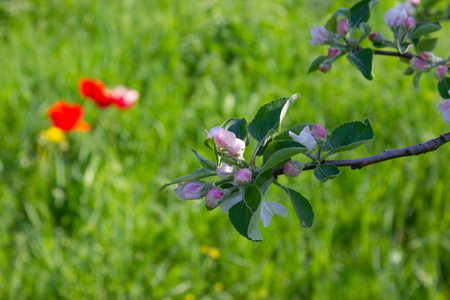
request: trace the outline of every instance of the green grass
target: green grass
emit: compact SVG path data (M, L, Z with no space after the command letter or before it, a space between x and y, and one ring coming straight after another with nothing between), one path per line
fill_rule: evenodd
M0 2L0 253L0 298L5 299L144 299L184 299L187 294L195 295L196 299L447 299L450 294L449 168L450 154L448 144L434 153L389 161L356 171L344 168L338 178L320 184L309 171L294 179L281 178L280 182L298 190L312 202L316 217L312 230L301 228L286 195L274 186L266 198L284 203L289 211L287 218L274 217L270 227L262 230L264 242L253 243L240 236L220 209L207 213L201 201L179 202L170 189L157 193L161 184L191 172L198 165L191 149L198 149L201 155L210 155L203 146L204 130L220 124L228 117L253 117L259 106L279 97L299 92L303 95L293 106L284 121L283 128L305 122L320 123L331 129L344 122L369 118L374 127L375 141L336 158L362 157L424 141L449 130L436 109L441 100L436 89L436 81L430 73L422 79L422 95L412 89L412 78L401 75L405 66L395 58L376 57L374 82L368 82L344 59L335 64L330 74L305 74L314 57L326 53L326 48L309 46L309 31L314 25L323 24L335 9L348 4L344 1L145 1L5 0ZM45 110L58 99L82 103L93 129L90 133L70 133L69 147L64 153L55 145L38 145L40 131L50 126ZM112 87L121 84L140 90L140 102L130 111L122 112L112 109L100 111L79 96L77 85L80 76L99 78ZM372 27L390 36L382 21L384 13L395 1L383 1L373 13ZM447 58L450 44L448 21L436 36L441 38L436 54ZM219 248L220 256L216 260L199 252L200 245ZM216 282L224 283L223 292L213 289Z

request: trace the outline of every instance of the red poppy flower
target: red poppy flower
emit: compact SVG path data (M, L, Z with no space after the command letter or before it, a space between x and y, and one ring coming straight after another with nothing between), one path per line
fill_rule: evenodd
M79 86L80 94L85 97L91 99L99 106L103 108L113 104L112 99L106 95L106 90L104 84L100 81L95 79L87 78L82 77L79 82Z
M105 88L104 84L100 81L95 79L87 78L81 78L79 82L79 89L82 96L92 99L98 106L104 108L113 105L120 109L126 109L131 107L135 104L139 97L139 93L135 90L129 89L125 87L119 86L111 90Z
M86 121L82 121L83 113L83 107L78 104L69 104L62 100L60 100L53 104L48 110L48 115L51 120L52 125L59 128L65 132L69 132L75 130L86 132L90 130L90 126Z

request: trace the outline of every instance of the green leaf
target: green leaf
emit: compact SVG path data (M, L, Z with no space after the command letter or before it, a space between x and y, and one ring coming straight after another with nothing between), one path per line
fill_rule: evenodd
M356 53L355 54L350 52L347 56L347 58L362 74L365 78L369 80L373 80L374 76L372 72L373 68L373 53L374 53L373 49L366 48L361 50Z
M425 22L423 23L417 23L415 28L411 34L410 33L410 38L417 38L424 35L440 30L442 28L439 22Z
M263 163L266 163L269 158L276 152L285 148L298 147L302 147L306 148L305 146L291 139L287 140L275 140L270 143L266 149L264 153L263 159Z
M335 153L343 151L348 151L357 147L373 139L374 134L372 128L368 119L363 122L358 121L345 123L335 128L331 135L329 139L329 143L332 148L331 153Z
M337 26L338 20L340 16L346 18L346 19L350 19L350 13L349 9L345 8L340 8L334 13L326 23L324 27L329 31L335 33L337 32Z
M317 166L314 170L314 174L317 179L323 182L331 178L333 178L339 175L341 173L340 172L339 168L333 165L329 164L322 164Z
M259 220L258 210L260 209L261 199L261 194L257 186L251 184L246 187L244 198L243 201L239 202L229 209L229 218L231 222L237 231L242 235L248 239L254 241L258 241L263 240L258 226ZM255 214L258 218L258 221L252 220L252 218Z
M159 190L159 192L160 192L167 187L173 184L194 180L196 180L207 177L215 176L217 174L216 173L204 168L200 169L196 169L192 174L188 175L175 179L172 181L161 186Z
M270 144L274 144L275 149L281 146L279 145L285 145L283 147L271 154L263 166L262 172L271 169L288 160L293 156L305 152L309 150L303 145L294 141L275 141Z
M277 186L281 188L289 195L290 199L300 223L303 228L308 228L312 227L314 218L314 213L311 205L308 200L304 197L298 192L276 183Z
M361 38L360 36L359 41L361 41L365 39L371 32L371 26L368 24L364 22L361 22L359 26L361 34Z
M449 99L450 97L449 91L450 87L450 77L447 77L442 80L442 81L438 83L438 90L441 97L445 99Z
M370 16L370 10L374 8L378 3L379 5L379 1L373 0L364 0L357 3L352 7L350 9L351 18L350 19L350 24L353 28L357 28L362 22L366 22L369 20Z
M273 174L272 170L267 170L263 172L260 172L256 179L254 184L260 189L262 188L267 181L271 181L273 178Z
M408 76L414 74L415 72L415 71L412 67L408 67L404 72L404 75Z
M293 102L300 97L300 94L295 94L288 98L280 98L262 106L258 111L256 115L252 121L247 125L247 130L255 140L259 143L264 146L264 142L266 142L269 135L270 137L274 132L278 132L282 121L287 111Z
M414 77L413 82L414 87L418 93L421 93L420 86L420 78L422 74L423 73L415 73Z
M193 150L192 150L196 156L200 163L203 168L210 170L215 172L215 171L217 168L217 164L204 158L197 153L197 151Z
M313 72L318 70L321 63L327 59L329 57L325 56L319 56L314 60L308 70L307 74L309 74Z
M239 119L237 118L228 118L221 126L221 127L229 131L235 133L236 137L246 142L246 145L248 145L248 139L247 128L248 122L246 118Z
M438 38L424 38L420 40L417 46L417 48L418 52L427 51L431 51L436 47L438 40Z

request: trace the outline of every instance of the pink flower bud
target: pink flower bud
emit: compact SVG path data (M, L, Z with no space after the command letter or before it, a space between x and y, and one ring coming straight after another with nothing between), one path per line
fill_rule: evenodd
M408 32L413 30L415 26L416 22L414 18L412 17L408 17L403 21L403 25L406 31L408 31Z
M322 125L316 124L318 125L314 125L311 129L311 134L318 143L324 143L326 140L326 133L325 129Z
M440 111L441 111L442 116L445 123L450 123L450 99L448 99L439 104L438 109Z
M206 131L207 133L207 138L214 138L216 149L219 153L220 151L225 152L230 156L235 157L242 158L245 150L245 142L240 139L236 138L236 135L232 132L228 131L218 126L211 128L210 132Z
M304 164L300 162L296 161L290 161L286 163L284 167L284 175L288 177L297 177L301 172L303 170Z
M313 27L310 33L313 40L309 40L310 44L313 46L322 45L327 44L330 40L332 36L332 33L321 26L316 26L314 27Z
M383 36L379 33L374 32L374 33L369 34L369 40L373 43L379 43L383 41L381 38Z
M417 57L413 57L409 62L412 68L417 72L422 73L427 71L428 70L428 66L427 62L424 61Z
M393 30L399 28L408 17L407 11L403 8L394 8L390 9L385 13L384 20L387 26Z
M439 66L435 71L433 76L441 82L446 77L447 71L447 67L445 66Z
M424 51L419 53L422 60L425 61L430 61L434 55L430 52L426 52Z
M348 19L340 19L337 24L337 31L339 35L344 36L347 34L349 27L349 23Z
M209 190L210 184L208 183L203 182L196 180L195 180L187 182L179 183L176 189L174 189L174 192L176 196L180 201L196 199L200 199L202 197L206 195L208 188Z
M232 167L225 163L222 163L216 170L217 175L222 179L226 179L231 177L232 176L233 176L234 171L233 167Z
M217 206L219 201L223 199L224 193L221 188L214 187L207 193L206 198L206 205L212 208L218 207Z
M421 2L421 0L409 0L409 4L410 3L416 6L420 4Z
M328 52L328 58L333 58L337 56L339 54L340 50L337 48L330 48Z
M234 183L237 184L245 184L250 181L252 175L250 170L248 169L241 169L235 174L234 179Z
M331 65L327 63L322 63L321 65L320 63L319 69L321 72L326 73L331 69Z

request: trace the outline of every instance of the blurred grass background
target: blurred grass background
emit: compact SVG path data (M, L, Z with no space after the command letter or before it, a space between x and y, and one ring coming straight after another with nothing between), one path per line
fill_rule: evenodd
M5 299L195 299L448 299L450 292L449 176L450 147L446 145L434 153L386 162L355 171L345 168L337 179L320 184L308 171L296 179L280 178L281 182L302 192L312 203L316 216L313 229L301 229L287 196L275 187L270 188L268 198L285 204L289 210L288 218L274 217L271 226L263 230L264 242L251 243L237 233L221 210L207 212L201 201L178 202L170 189L157 193L161 184L191 172L198 164L191 150L195 148L203 155L210 155L202 145L206 129L220 124L228 117L246 117L251 121L259 106L279 97L299 92L303 95L292 107L283 124L283 129L303 122L320 123L331 129L344 122L369 118L375 130L375 141L337 158L361 157L422 142L449 130L436 109L441 100L436 89L437 82L430 73L422 78L420 95L413 90L412 78L401 75L406 66L393 57L375 57L375 81L368 82L344 59L336 63L329 74L305 74L314 57L327 53L326 47L311 47L308 42L310 29L315 25L323 25L336 8L352 6L357 1L195 1L1 0L0 8L0 298ZM85 105L86 119L95 128L89 133L70 133L68 151L60 151L57 145L38 145L40 131L51 126L45 112L59 98ZM101 111L78 95L77 83L81 76L97 77L109 86L124 85L140 90L141 98L134 108L125 112L109 109ZM374 11L370 23L375 30L391 36L383 23L383 14L395 1L383 1ZM435 54L447 58L450 44L448 21L436 36L442 38ZM218 249L214 255L205 254L205 246Z

